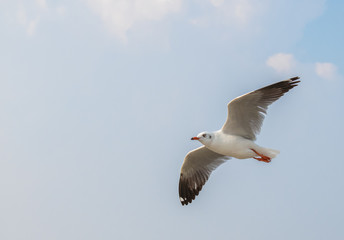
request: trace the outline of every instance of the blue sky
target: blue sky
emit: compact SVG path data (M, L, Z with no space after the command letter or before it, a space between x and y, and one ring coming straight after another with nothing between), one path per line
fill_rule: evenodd
M5 240L50 239L248 239L343 239L344 203L344 163L341 156L344 116L342 112L343 102L344 31L340 28L344 20L342 1L306 0L257 1L249 0L145 0L82 0L66 1L32 0L1 0L0 5L0 28L1 32L0 63L0 238ZM263 146L280 150L281 154L268 164L252 160L231 160L215 171L195 201L190 205L182 207L178 195L179 171L186 153L201 144L189 140L199 132L220 129L226 118L226 104L235 97L258 88L294 76L301 76L302 83L270 107L257 143Z

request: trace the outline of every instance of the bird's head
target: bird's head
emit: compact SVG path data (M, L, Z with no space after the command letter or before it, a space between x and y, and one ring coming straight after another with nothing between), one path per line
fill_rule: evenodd
M201 142L202 144L206 145L213 141L214 137L214 134L212 133L206 132L202 132L197 135L197 137L192 137L191 140L197 140Z

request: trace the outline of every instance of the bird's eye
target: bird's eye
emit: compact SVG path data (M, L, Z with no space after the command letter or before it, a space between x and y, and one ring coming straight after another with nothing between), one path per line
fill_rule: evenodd
M206 136L206 134L201 135L205 138Z
M212 137L210 134L209 136L210 140Z

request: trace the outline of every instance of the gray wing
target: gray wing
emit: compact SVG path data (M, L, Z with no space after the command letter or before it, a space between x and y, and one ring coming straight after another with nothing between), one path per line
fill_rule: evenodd
M255 140L257 135L260 131L265 115L269 105L278 99L291 89L295 87L301 81L297 81L300 77L295 77L268 86L251 92L236 98L228 104L228 116L226 121L222 128L222 130L224 133L236 135L244 137L248 139Z
M223 163L230 158L230 157L216 153L203 146L188 153L185 158L181 169L179 185L179 195L182 206L192 202L199 193L204 185L208 179L212 171L216 169L219 165Z

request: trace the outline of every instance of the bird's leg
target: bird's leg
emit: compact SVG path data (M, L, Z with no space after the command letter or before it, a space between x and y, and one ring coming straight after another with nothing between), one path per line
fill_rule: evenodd
M252 157L255 159L259 161L262 161L267 163L271 162L271 158L262 154L259 153L253 149L251 149L253 152L259 156L260 156L260 158L256 157Z

